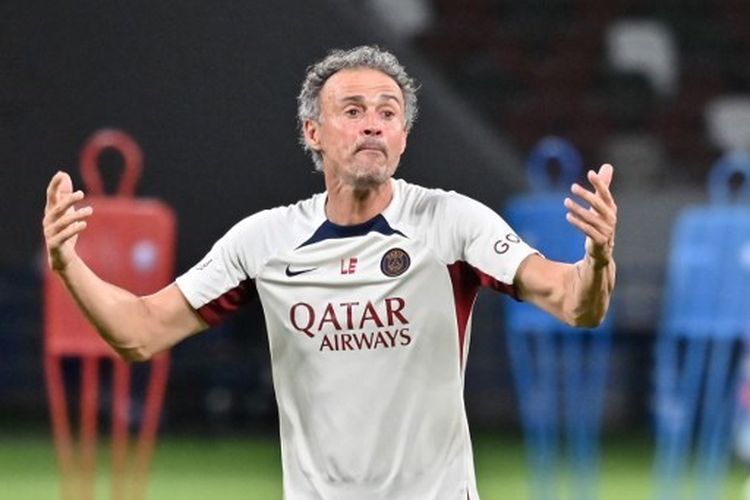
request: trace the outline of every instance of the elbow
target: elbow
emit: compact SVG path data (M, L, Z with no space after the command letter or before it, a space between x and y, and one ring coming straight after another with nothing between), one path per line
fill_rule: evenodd
M592 329L597 327L603 322L604 315L599 316L585 316L576 318L568 322L568 325L574 327L579 328Z
M145 362L149 360L153 357L153 353L146 349L142 347L132 347L128 348L114 348L122 360L129 363L138 362Z
M127 362L137 362L137 363L149 361L153 357L153 353L147 351L143 349L134 349L119 353L121 358L122 359Z
M604 320L610 305L609 294L601 294L593 300L578 300L574 302L568 302L563 309L562 320L570 326L578 328L592 329L601 325Z
M578 328L592 329L601 325L604 320L608 307L604 307L593 310L580 311L579 313L571 315L565 322L570 326Z
M132 338L127 344L110 343L111 347L115 350L121 359L127 362L145 362L150 360L156 353L153 348L143 337L134 342Z

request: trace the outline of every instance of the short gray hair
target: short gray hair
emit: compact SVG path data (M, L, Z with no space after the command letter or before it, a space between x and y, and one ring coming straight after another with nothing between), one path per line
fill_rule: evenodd
M300 142L305 150L309 152L317 170L321 171L323 167L321 153L309 147L305 140L304 131L304 123L308 120L318 121L320 114L320 92L326 81L334 74L344 69L365 68L378 70L392 78L399 86L404 97L405 129L409 133L418 115L417 94L418 86L415 80L408 75L405 69L393 54L376 46L360 46L347 50L333 49L321 60L308 67L307 72L297 99L298 105L297 115L300 129Z

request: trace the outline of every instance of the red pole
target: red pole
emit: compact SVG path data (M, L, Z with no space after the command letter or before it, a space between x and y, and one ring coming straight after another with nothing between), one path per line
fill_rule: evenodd
M137 445L135 461L134 483L136 490L133 500L142 500L146 494L148 470L154 447L167 382L169 366L169 355L165 353L154 359L151 364L151 373L147 390L143 421Z
M82 357L82 372L81 385L82 389L81 400L81 472L80 476L82 481L81 488L81 500L94 500L94 477L96 453L96 445L98 397L98 359L94 356L88 355Z
M113 359L113 377L112 430L112 469L111 492L113 500L125 500L125 480L127 461L127 451L128 429L130 406L130 392L131 370L130 365L118 359Z
M62 360L57 356L49 353L44 356L45 375L47 384L48 396L50 402L53 437L61 471L61 495L64 500L76 500L74 478L74 451L70 423L67 411L67 406L63 376L60 364Z

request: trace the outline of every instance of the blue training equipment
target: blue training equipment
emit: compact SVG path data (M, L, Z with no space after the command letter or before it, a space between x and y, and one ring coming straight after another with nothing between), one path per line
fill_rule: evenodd
M521 408L532 481L532 498L536 500L550 500L556 497L560 489L557 484L563 459L569 474L570 497L579 500L594 500L597 491L599 434L611 342L611 313L599 328L592 330L571 328L550 315L526 303L506 301L505 318L508 348ZM530 155L527 164L532 193L512 199L503 210L504 217L523 239L543 253L547 258L574 263L583 256L585 236L566 221L563 201L568 186L582 173L582 162L577 150L565 140L554 137L542 139ZM561 168L556 179L550 174L549 161L556 160Z
M710 205L686 208L679 216L674 229L668 267L664 309L656 350L656 438L655 475L657 500L675 500L679 498L719 499L730 456L731 429L736 414L742 352L750 326L750 185L750 157L733 153L721 159L710 171L708 183ZM730 187L731 178L744 175L744 182L734 195Z

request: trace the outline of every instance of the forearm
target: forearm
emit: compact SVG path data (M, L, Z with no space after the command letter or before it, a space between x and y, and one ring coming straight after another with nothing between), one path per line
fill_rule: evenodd
M566 322L574 326L593 328L599 325L603 320L608 308L615 283L616 273L616 265L614 259L610 258L605 262L597 262L588 255L578 262L570 269L571 276L568 281L568 289L565 294L563 309Z
M154 336L155 323L147 305L141 298L98 277L80 258L76 257L70 261L64 269L58 271L58 274L84 314L95 328L103 339L125 359L134 361L146 359L152 354L153 349L149 344L149 339Z
M58 274L80 308L102 337L125 359L135 361L148 359L152 355L168 348L187 336L202 330L208 326L198 315L174 283L151 295L140 297L102 280L80 259L75 250L78 235L86 229L86 220L93 212L91 207L75 208L75 204L83 200L84 194L80 191L73 192L70 176L62 171L53 176L47 189L47 199L43 224L49 267Z

